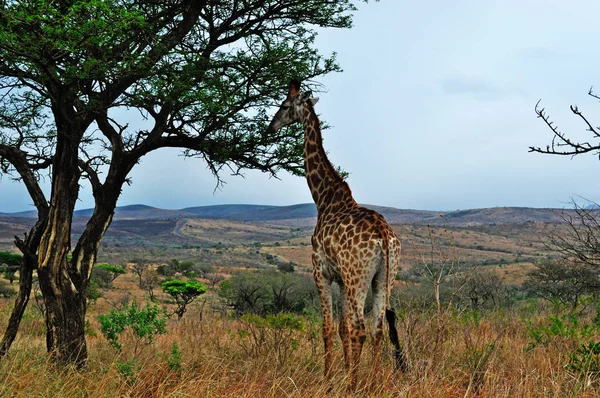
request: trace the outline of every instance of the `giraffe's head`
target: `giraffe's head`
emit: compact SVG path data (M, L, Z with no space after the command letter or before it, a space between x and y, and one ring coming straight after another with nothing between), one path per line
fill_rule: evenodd
M290 82L288 95L281 105L279 109L274 116L267 130L270 133L274 133L283 127L298 122L303 122L305 113L305 105L307 102L313 105L317 103L318 98L313 98L311 91L300 93L300 82L295 80Z

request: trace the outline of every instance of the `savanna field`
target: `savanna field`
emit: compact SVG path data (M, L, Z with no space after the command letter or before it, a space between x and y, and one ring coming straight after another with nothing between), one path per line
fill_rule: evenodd
M217 234L218 221L193 220L181 228L179 236L145 227L127 239L107 238L99 255L99 261L124 266L126 273L117 276L113 283L100 284L87 310L89 361L83 370L61 368L49 361L45 347L45 328L41 302L35 299L35 289L9 356L0 360L0 395L10 397L117 397L193 397L200 396L231 397L348 396L348 383L339 337L335 346L334 373L330 381L324 380L321 329L316 296L306 293L302 308L294 306L282 313L261 306L255 313L243 307L227 288L241 280L239 275L258 275L265 284L289 280L290 290L274 283L268 287L291 297L303 288L310 289L308 229L225 223ZM529 223L529 227L508 224L458 228L411 226L394 227L403 238L404 254L393 298L398 317L398 331L410 367L406 373L394 374L390 346L386 338L383 366L374 378L370 368L370 339L364 344L357 396L390 397L532 397L597 396L599 392L600 348L594 343L600 339L600 321L593 296L582 296L576 307L530 296L520 288L535 264L553 255L543 250L541 238L548 225ZM145 272L162 280L165 266L177 258L180 271L169 278L201 281L208 288L190 304L180 320L175 313L175 300L155 284L153 292L160 319L165 319L164 329L149 340L128 327L116 335L120 350L104 336L99 316L113 311L126 313L134 301L138 311L143 311L150 297L146 288L142 290L131 260L142 257L148 259ZM484 279L501 281L492 297L466 291L474 286L465 284L463 276L482 273ZM418 269L428 263L446 267L447 278L442 281L438 309L432 282ZM1 298L0 325L7 325L14 298ZM206 243L204 233L218 235L219 242ZM295 272L285 275L282 264L292 264ZM9 240L4 239L2 249L9 248ZM473 305L473 296L479 297L478 305ZM1 286L11 286L6 279Z
M596 43L600 1L538 2L311 0L75 0L0 0L0 397L88 398L145 397L599 397L600 388L600 194L597 189L599 142Z

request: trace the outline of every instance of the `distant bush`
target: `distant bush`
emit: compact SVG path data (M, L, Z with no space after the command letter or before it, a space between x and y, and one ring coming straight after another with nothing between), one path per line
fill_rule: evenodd
M0 272L2 272L4 278L8 280L12 284L16 279L17 281L16 273L18 270L22 261L23 257L22 255L9 252L0 252Z
M295 264L292 262L280 262L279 264L278 262L277 268L280 272L287 273L293 273L295 270Z
M553 302L557 302L569 305L575 309L583 296L596 293L600 283L600 277L596 271L590 266L586 264L577 262L573 262L567 259L558 259L556 260L546 260L535 264L535 269L528 274L528 278L523 284L524 289L531 294Z
M468 303L472 309L489 308L501 305L501 292L503 288L503 283L499 276L493 271L485 269L480 269L476 267L465 273L464 278L463 285L460 291L461 298Z
M13 297L17 292L11 287L5 283L4 282L0 282L0 296L7 298Z
M126 273L125 269L105 263L100 263L95 265L92 271L92 277L99 286L103 288L108 289L112 287L112 284L117 277L121 275Z
M180 273L184 275L189 272L192 271L195 264L193 261L186 260L184 261L180 261L176 259L171 259L168 264L172 269L175 273Z
M151 263L150 260L143 258L135 258L130 261L132 264L132 270L138 277L138 284L141 289L142 287L142 281L143 275L147 269L149 264Z
M89 284L88 284L86 292L86 297L89 303L94 303L98 300L97 299L103 296L103 294L99 284L97 278L92 277Z
M211 274L216 273L216 269L215 266L208 264L199 264L194 267L195 270L200 273L203 278L206 278L207 274Z
M240 272L235 274L227 280L221 283L219 293L226 303L239 314L251 313L258 314L263 314L285 312L301 312L307 308L313 308L317 294L315 285L311 278L306 276L282 273L269 270L270 271Z
M163 276L167 277L171 277L175 275L175 272L172 267L171 267L167 264L162 264L157 267L157 273Z

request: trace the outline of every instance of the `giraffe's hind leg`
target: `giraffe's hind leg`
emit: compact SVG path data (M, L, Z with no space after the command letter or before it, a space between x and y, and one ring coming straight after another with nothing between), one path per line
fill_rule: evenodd
M363 345L366 337L364 314L364 306L369 288L369 284L367 280L363 280L349 289L346 289L351 329L350 334L350 338L352 350L352 362L350 372L350 389L355 391L358 377L358 373Z
M314 268L313 272L320 299L323 318L323 337L325 356L324 374L328 379L331 375L331 371L333 359L333 339L335 326L334 325L332 305L332 291L331 282L324 277L321 271L321 267L317 264L316 264L313 257Z
M371 330L372 344L371 380L373 387L381 383L382 377L381 355L383 338L383 325L385 317L386 297L386 293L387 289L384 270L380 270L375 275L371 283L373 299L373 307L372 312L373 318Z

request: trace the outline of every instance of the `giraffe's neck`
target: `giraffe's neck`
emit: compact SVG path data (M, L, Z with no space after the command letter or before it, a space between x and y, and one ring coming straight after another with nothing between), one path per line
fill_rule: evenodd
M322 138L319 120L312 105L308 102L305 103L304 126L305 138L304 149L305 169L307 181L315 204L320 215L329 211L336 211L345 206L350 205L355 203L350 188L330 162L324 149L322 143Z

